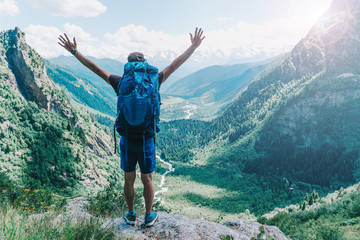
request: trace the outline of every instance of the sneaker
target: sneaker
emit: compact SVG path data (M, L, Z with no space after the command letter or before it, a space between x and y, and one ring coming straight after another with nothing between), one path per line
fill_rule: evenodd
M149 214L145 214L145 224L144 222L145 227L149 227L153 226L156 221L158 218L158 214L156 212L152 212Z
M136 217L135 209L132 213L128 211L124 216L123 218L124 218L126 223L131 225L135 225Z

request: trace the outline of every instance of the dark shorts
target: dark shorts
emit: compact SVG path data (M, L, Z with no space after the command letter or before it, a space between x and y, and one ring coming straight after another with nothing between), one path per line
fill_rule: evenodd
M141 173L146 174L151 173L155 171L156 165L154 138L145 138L145 145L142 138L138 139L121 137L120 143L121 157L121 169L126 172L131 172L135 171L137 162L138 162L140 167Z

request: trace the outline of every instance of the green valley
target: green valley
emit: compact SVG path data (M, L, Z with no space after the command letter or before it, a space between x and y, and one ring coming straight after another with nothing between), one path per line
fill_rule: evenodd
M355 0L345 0L349 7L344 7L344 0L334 0L332 6L290 52L264 62L260 62L208 67L174 82L162 92L161 130L157 136L156 154L176 169L163 176L170 166L158 160L154 176L155 190L160 191L155 209L220 222L236 219L246 219L277 226L291 239L359 239L360 235L360 123L360 40L360 4ZM25 41L24 33L17 29L0 32L0 195L0 207L10 206L20 212L31 205L34 214L45 208L40 205L63 207L62 199L81 195L91 197L91 214L102 217L115 217L123 213L125 204L122 189L123 175L119 166L119 155L112 154L115 146L112 135L116 106L116 97L113 88L84 67L74 57L60 57L44 61ZM124 65L114 60L90 58L112 73L121 75ZM136 210L141 213L145 212L140 194L136 196ZM142 186L138 178L136 185L137 193ZM28 204L32 195L37 204ZM164 178L164 186L159 185Z

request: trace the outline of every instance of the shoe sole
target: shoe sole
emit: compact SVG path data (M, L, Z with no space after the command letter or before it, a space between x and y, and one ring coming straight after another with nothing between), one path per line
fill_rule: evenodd
M144 227L150 227L154 225L158 218L158 214L155 219L152 221L148 223L143 224L146 226Z
M132 221L128 219L124 216L125 217L123 217L126 223L130 225L135 225L136 220L134 221Z

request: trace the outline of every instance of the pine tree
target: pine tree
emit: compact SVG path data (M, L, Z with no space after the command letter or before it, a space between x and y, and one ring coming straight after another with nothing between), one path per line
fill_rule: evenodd
M306 202L304 201L301 206L301 210L305 210L306 208Z
M6 154L10 153L11 150L9 144L7 144L5 150L5 151Z
M309 202L309 197L307 193L304 198L305 203L306 202Z
M68 132L69 131L71 130L71 126L70 121L68 121L67 128Z

